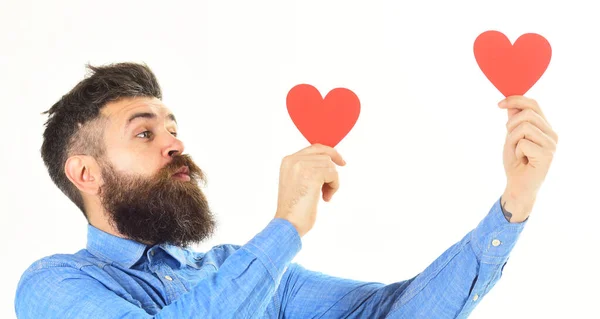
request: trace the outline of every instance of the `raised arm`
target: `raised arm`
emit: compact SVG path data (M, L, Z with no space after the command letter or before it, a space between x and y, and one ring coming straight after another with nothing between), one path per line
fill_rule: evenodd
M503 155L503 160L507 178L507 183L504 193L477 227L448 249L422 272L412 279L387 285L379 283L368 283L334 277L310 271L295 265L285 277L278 293L283 301L282 310L285 318L303 318L308 317L333 318L466 318L502 276L502 271L514 246L530 215L539 189L545 178L551 164L559 137L550 126L536 101L522 96L511 96L499 103L499 107L508 110L507 132Z
M477 227L448 249L414 278L385 285L377 282L364 282L336 277L308 270L296 264L290 267L290 271L285 274L278 292L279 297L282 301L281 311L284 318L432 318L440 319L451 318L466 318L502 276L502 270L508 259L509 255L526 223L510 223L504 218L499 199ZM395 250L390 248L391 254Z

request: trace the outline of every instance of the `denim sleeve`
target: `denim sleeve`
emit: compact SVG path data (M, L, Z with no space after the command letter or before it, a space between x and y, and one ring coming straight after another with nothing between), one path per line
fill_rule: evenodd
M224 261L219 270L175 301L162 309L154 318L248 318L262 316L277 290L280 281L291 261L301 248L301 240L296 230L288 221L281 219L273 219L268 226ZM15 308L18 318L22 319L35 318L153 318L141 308L127 301L94 279L77 269L60 264L46 265L37 269L30 269L22 279L17 290Z
M422 272L410 279L387 284L368 282L339 278L308 270L299 265L293 264L283 278L278 295L282 302L281 309L284 318L434 318L438 319L453 318L467 318L473 310L501 277L503 268L516 242L526 223L509 223L502 213L499 199L479 224L465 236L446 250Z

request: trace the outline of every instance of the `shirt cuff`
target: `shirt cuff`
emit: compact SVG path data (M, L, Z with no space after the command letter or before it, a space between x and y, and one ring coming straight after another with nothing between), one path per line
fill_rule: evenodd
M509 256L528 220L518 223L509 223L502 212L500 197L494 204L488 214L471 233L471 243L474 251L482 263L491 264L503 264L507 261Z
M302 244L301 239L295 227L287 220L280 218L275 218L259 233L246 244L242 247L257 257L265 266L275 281L277 283L293 259L302 248Z

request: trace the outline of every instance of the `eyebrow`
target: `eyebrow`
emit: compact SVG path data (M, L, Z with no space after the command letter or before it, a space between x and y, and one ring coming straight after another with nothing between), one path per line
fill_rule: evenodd
M133 121L139 118L152 119L154 119L158 116L154 113L150 112L137 112L139 113L135 113L128 118L130 119L128 119L125 127L127 128L130 124ZM171 113L167 114L167 118L176 123L177 123L175 116Z

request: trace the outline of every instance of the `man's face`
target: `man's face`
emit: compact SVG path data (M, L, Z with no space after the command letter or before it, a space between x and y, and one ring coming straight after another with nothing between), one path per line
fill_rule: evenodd
M211 235L215 224L206 199L197 182L204 182L203 173L187 155L182 155L184 149L183 144L177 137L177 124L174 116L159 99L151 98L130 98L107 104L100 112L109 120L104 132L106 152L98 161L101 167L103 184L100 190L100 199L109 216L111 224L122 234L131 239L148 244L157 244L166 243L182 246L200 242Z

